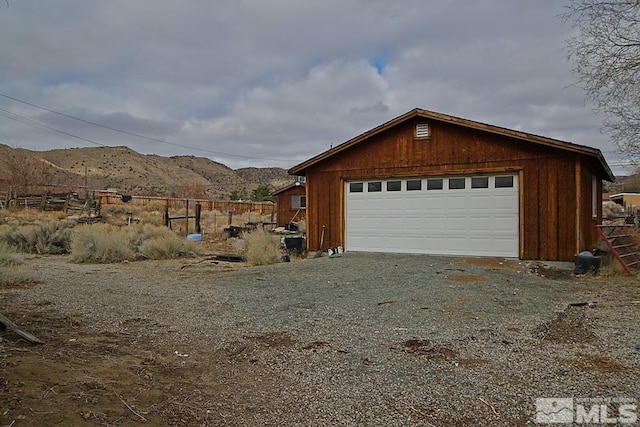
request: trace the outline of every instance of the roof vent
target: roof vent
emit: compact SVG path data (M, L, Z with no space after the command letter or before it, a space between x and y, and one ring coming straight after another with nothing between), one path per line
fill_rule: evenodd
M416 124L416 137L428 137L429 135L429 125L426 123Z

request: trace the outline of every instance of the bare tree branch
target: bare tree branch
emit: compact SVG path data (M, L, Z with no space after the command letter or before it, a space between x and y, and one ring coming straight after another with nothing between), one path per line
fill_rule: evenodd
M572 0L562 18L571 24L576 33L567 40L569 58L573 63L573 70L578 77L578 84L585 89L587 99L593 102L597 111L605 115L605 129L611 136L619 151L640 167L640 0L622 0L614 1L592 0Z

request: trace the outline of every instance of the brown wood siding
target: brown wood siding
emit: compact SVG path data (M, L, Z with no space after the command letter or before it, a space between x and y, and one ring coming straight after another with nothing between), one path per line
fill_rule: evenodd
M578 231L578 245L576 252L591 250L597 242L598 236L594 226L602 223L602 182L599 178L596 182L597 187L596 192L596 199L597 217L593 219L592 212L592 188L593 166L587 163L583 163L580 169L580 181L581 191L579 215L580 215L580 227Z
M292 208L291 197L297 195L306 195L306 191L304 186L296 186L282 192L277 195L277 226L283 226L295 217L295 221L299 221L306 218L306 209L302 209Z
M443 122L431 122L431 136L427 138L414 138L415 125L423 120L413 119L375 135L366 141L309 167L306 171L308 199L308 244L310 251L319 249L321 229L325 225L324 251L329 247L344 245L344 181L362 179L461 174L513 172L520 172L520 228L522 232L520 254L523 259L572 260L576 250L577 221L576 212L585 212L585 205L577 207L577 190L576 169L581 158L580 154L536 144ZM586 202L588 220L583 222L591 227L591 173L587 192L582 197ZM583 229L586 240L590 240L589 234Z

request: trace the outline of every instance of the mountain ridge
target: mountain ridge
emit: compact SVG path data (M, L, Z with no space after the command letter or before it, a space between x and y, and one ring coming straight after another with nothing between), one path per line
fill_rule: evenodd
M207 158L186 155L166 157L153 154L141 154L126 146L73 148L38 151L15 148L0 144L0 182L1 186L28 187L47 185L74 188L88 188L92 190L114 189L120 193L169 197L186 197L214 199L228 199L231 192L245 190L249 195L257 186L266 185L273 190L286 185L294 180L285 169L275 167L259 168L242 168L234 170L223 164Z

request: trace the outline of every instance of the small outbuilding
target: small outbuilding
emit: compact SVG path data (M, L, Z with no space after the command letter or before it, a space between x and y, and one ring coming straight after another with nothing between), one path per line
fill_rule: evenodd
M277 226L285 226L287 223L302 220L306 218L306 191L304 182L296 181L296 182L274 191L272 195L277 197Z
M633 213L640 208L640 193L617 193L609 196L609 200L614 203L622 207L625 212Z
M585 146L420 109L414 109L291 168L288 173L306 177L307 248L312 251L319 250L322 232L324 226L323 250L341 245L348 251L415 253L475 256L494 256L530 259L571 261L576 253L589 249L598 241L594 225L602 223L602 180L613 181L614 177L600 150Z

